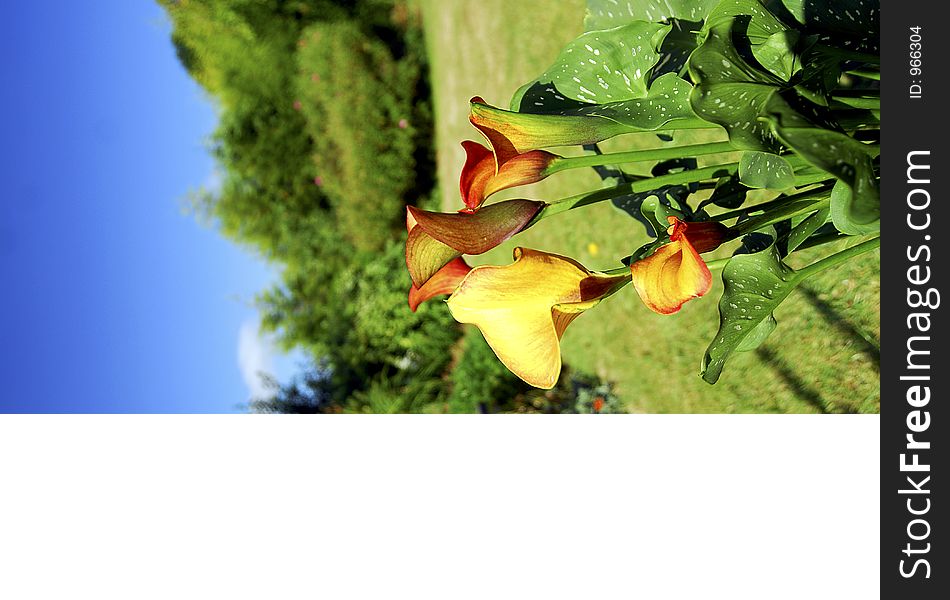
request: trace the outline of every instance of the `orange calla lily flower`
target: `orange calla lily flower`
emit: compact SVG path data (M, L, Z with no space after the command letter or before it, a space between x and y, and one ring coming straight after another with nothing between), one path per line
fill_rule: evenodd
M486 206L472 213L439 213L408 206L407 220L412 222L406 244L406 263L414 285L420 288L444 266L463 254L475 255L487 252L519 232L530 222L545 205L542 201L509 200Z
M530 249L515 248L514 263L504 266L482 266L472 269L447 301L451 313L457 321L476 325L501 361L516 375L532 386L549 390L555 385L561 371L560 339L567 326L582 313L622 287L628 280L627 275L611 276L591 272L578 262L566 257Z
M666 315L678 312L686 301L705 295L711 289L712 275L699 253L713 250L727 239L728 229L719 222L705 222L687 223L668 216L670 243L662 246L651 255L632 264L631 269L633 283L641 299L647 307L657 313Z
M560 157L554 154L541 150L536 150L516 155L502 165L497 165L493 152L479 143L471 141L463 141L462 145L466 152L467 158L460 177L460 192L467 211L473 212L491 195L501 190L542 181L547 175L546 170L549 165Z
M506 111L486 104L481 97L473 97L470 101L471 106L470 121L487 139L495 156L497 169L517 155L546 147L592 144L629 131L629 128L613 120L596 116L572 115L534 114Z
M413 284L410 288L408 295L408 303L411 310L415 312L421 303L439 295L451 294L472 268L462 258L458 257L448 263L420 287Z

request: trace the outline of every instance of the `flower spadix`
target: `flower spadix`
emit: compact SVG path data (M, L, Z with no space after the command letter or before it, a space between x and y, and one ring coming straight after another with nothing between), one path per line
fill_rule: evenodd
M460 176L460 192L467 211L474 211L491 195L503 189L539 182L547 176L546 168L560 156L541 150L536 150L516 155L498 167L493 152L481 144L471 141L463 141L462 145L466 153L466 160Z
M670 226L667 231L670 241L659 248L650 256L635 262L631 266L632 281L641 299L647 307L657 313L666 315L678 312L686 301L705 295L711 289L712 275L699 253L714 250L728 238L728 229L719 222L699 222L689 223L681 221L675 217L668 216Z
M513 264L503 266L483 266L472 269L447 301L451 313L457 321L476 325L499 359L516 375L532 386L549 390L556 384L561 368L560 339L566 328L576 317L622 287L628 280L627 275L609 276L591 272L573 259L536 250L515 248Z
M409 232L406 245L406 263L414 285L420 288L444 266L462 254L474 255L483 253L497 246L522 230L545 205L542 201L510 200L486 206L472 213L444 213L429 211L410 206L407 215L414 223Z

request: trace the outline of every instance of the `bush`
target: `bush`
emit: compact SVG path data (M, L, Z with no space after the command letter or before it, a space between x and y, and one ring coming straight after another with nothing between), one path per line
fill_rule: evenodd
M452 388L447 401L447 410L452 413L475 413L498 412L499 408L527 390L528 386L510 372L497 358L477 328L468 327L462 341L460 360L451 373Z
M437 302L424 303L415 314L408 309L407 296L410 281L404 267L403 242L394 240L388 243L380 254L359 253L333 258L327 254L296 264L284 273L284 285L276 287L259 297L264 327L270 330L281 330L283 344L304 346L315 358L326 360L333 370L334 403L344 405L353 392L368 389L371 384L385 378L391 388L401 388L417 380L439 380L449 363L452 347L459 335L458 325L453 321L446 308ZM434 399L429 387L415 391Z
M416 136L426 109L415 110L423 62L416 54L408 54L400 60L395 59L386 43L376 38L368 37L357 22L316 23L303 32L298 53L297 104L306 119L307 130L314 143L313 159L318 183L333 206L343 235L360 250L380 250L401 226L407 195L416 189L415 168ZM430 189L418 190L425 195ZM423 106L428 98L421 98Z

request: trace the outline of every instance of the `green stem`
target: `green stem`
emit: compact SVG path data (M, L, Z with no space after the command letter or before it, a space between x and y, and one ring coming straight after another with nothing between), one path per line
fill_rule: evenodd
M852 75L863 78L880 81L880 72L876 71L857 69L854 70L846 71L847 74Z
M808 175L796 175L794 179L794 187L799 188L823 182L833 178L833 176L827 173L820 172Z
M830 243L836 242L851 237L851 236L836 231L833 233L810 237L800 244L795 250L796 252Z
M880 110L880 97L854 97L832 96L831 109L846 107L861 109Z
M563 157L554 161L544 171L545 177L563 170L585 167L646 161L662 160L697 156L735 151L734 147L728 142L711 143L644 150L606 154L598 154L574 157Z
M742 208L712 216L709 220L718 221L723 221L753 213L767 211L800 201L807 198L826 197L832 188L832 185L823 185L823 186L785 197L781 197L771 201L749 207Z
M733 174L738 170L738 163L728 163L665 175L632 182L613 187L559 199L545 206L525 228L532 226L543 218L584 206L634 193L647 192L665 186L686 184Z
M788 204L776 210L772 210L758 217L752 218L742 222L731 228L731 230L736 237L747 234L762 228L798 215L803 214L817 210L830 203L830 198L826 197L817 200L806 198Z
M822 259L804 268L797 271L798 276L804 278L841 263L862 253L870 251L880 246L880 237L875 237Z

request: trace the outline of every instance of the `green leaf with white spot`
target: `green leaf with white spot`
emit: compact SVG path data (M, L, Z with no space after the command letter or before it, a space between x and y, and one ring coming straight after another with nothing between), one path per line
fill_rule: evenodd
M604 31L591 31L583 34L564 47L552 66L534 81L528 83L516 92L511 105L523 112L549 112L573 106L572 101L590 104L607 104L646 96L652 69L659 59L658 48L670 29L669 25L640 21L636 21L622 27Z
M759 347L778 325L773 313L764 318L752 331L749 335L744 338L735 349L736 352L746 352L754 350Z
M678 128L701 127L706 124L693 110L689 101L692 88L690 84L673 73L669 73L657 78L650 87L646 97L609 104L584 106L559 112L558 114L573 115L600 116L627 126L633 131L653 131L665 128Z
M795 180L794 170L785 158L772 153L753 151L746 151L741 156L738 169L740 181L751 188L782 190L793 187Z
M803 278L783 262L774 243L760 252L736 255L726 264L722 276L725 288L719 303L720 327L715 337L706 350L701 371L704 380L712 384L719 380L725 361L736 351L748 350L758 346L774 328L773 312Z
M738 149L779 152L780 147L768 124L760 121L759 116L773 94L777 92L777 88L770 85L742 82L744 83L729 83L701 84L694 87L690 97L691 107L700 118L725 128L729 136L729 141Z
M779 89L781 82L778 78L751 65L739 54L732 41L732 36L735 18L724 18L707 30L705 40L690 57L689 68L693 80L698 82L690 96L691 105L696 114L707 121L721 125L727 130L730 140L737 148L750 150L775 151L779 149L770 127L765 123L759 121L759 117L771 98Z
M739 52L733 40L733 35L739 27L737 17L723 17L713 24L708 23L704 30L705 39L690 58L689 69L693 80L705 84L743 82L758 83L768 85L780 85L782 81L770 73L764 71L748 63Z
M795 47L799 39L799 33L794 30L783 30L775 33L770 36L761 44L752 47L753 55L760 64L782 80L787 81L802 68L802 63L795 51Z
M720 0L588 0L584 23L586 31L611 28L624 25L636 20L655 22L677 19L699 22L704 20L711 10L718 4Z
M786 254L789 254L799 247L810 236L828 221L830 209L826 207L819 210L803 219L803 220L793 227L787 238L787 249Z
M843 180L837 180L831 194L830 212L831 218L836 228L843 233L851 235L863 235L880 231L879 208L874 219L862 223L853 216L860 210L855 204L853 191Z
M837 228L844 233L855 235L880 230L880 196L879 183L875 175L872 157L879 153L879 147L863 144L843 133L815 127L785 127L781 117L773 116L770 121L777 136L803 159L812 165L825 171L838 179L832 194L831 207L831 216Z
M763 44L773 35L787 29L783 23L758 0L722 0L708 15L706 19L704 29L709 29L722 23L738 19L743 23L743 34L752 46Z
M880 31L880 0L771 0L770 4L775 6L777 12L781 7L793 21L797 21L807 34L817 34L821 44L833 46L846 51L876 54L880 51L879 35Z

